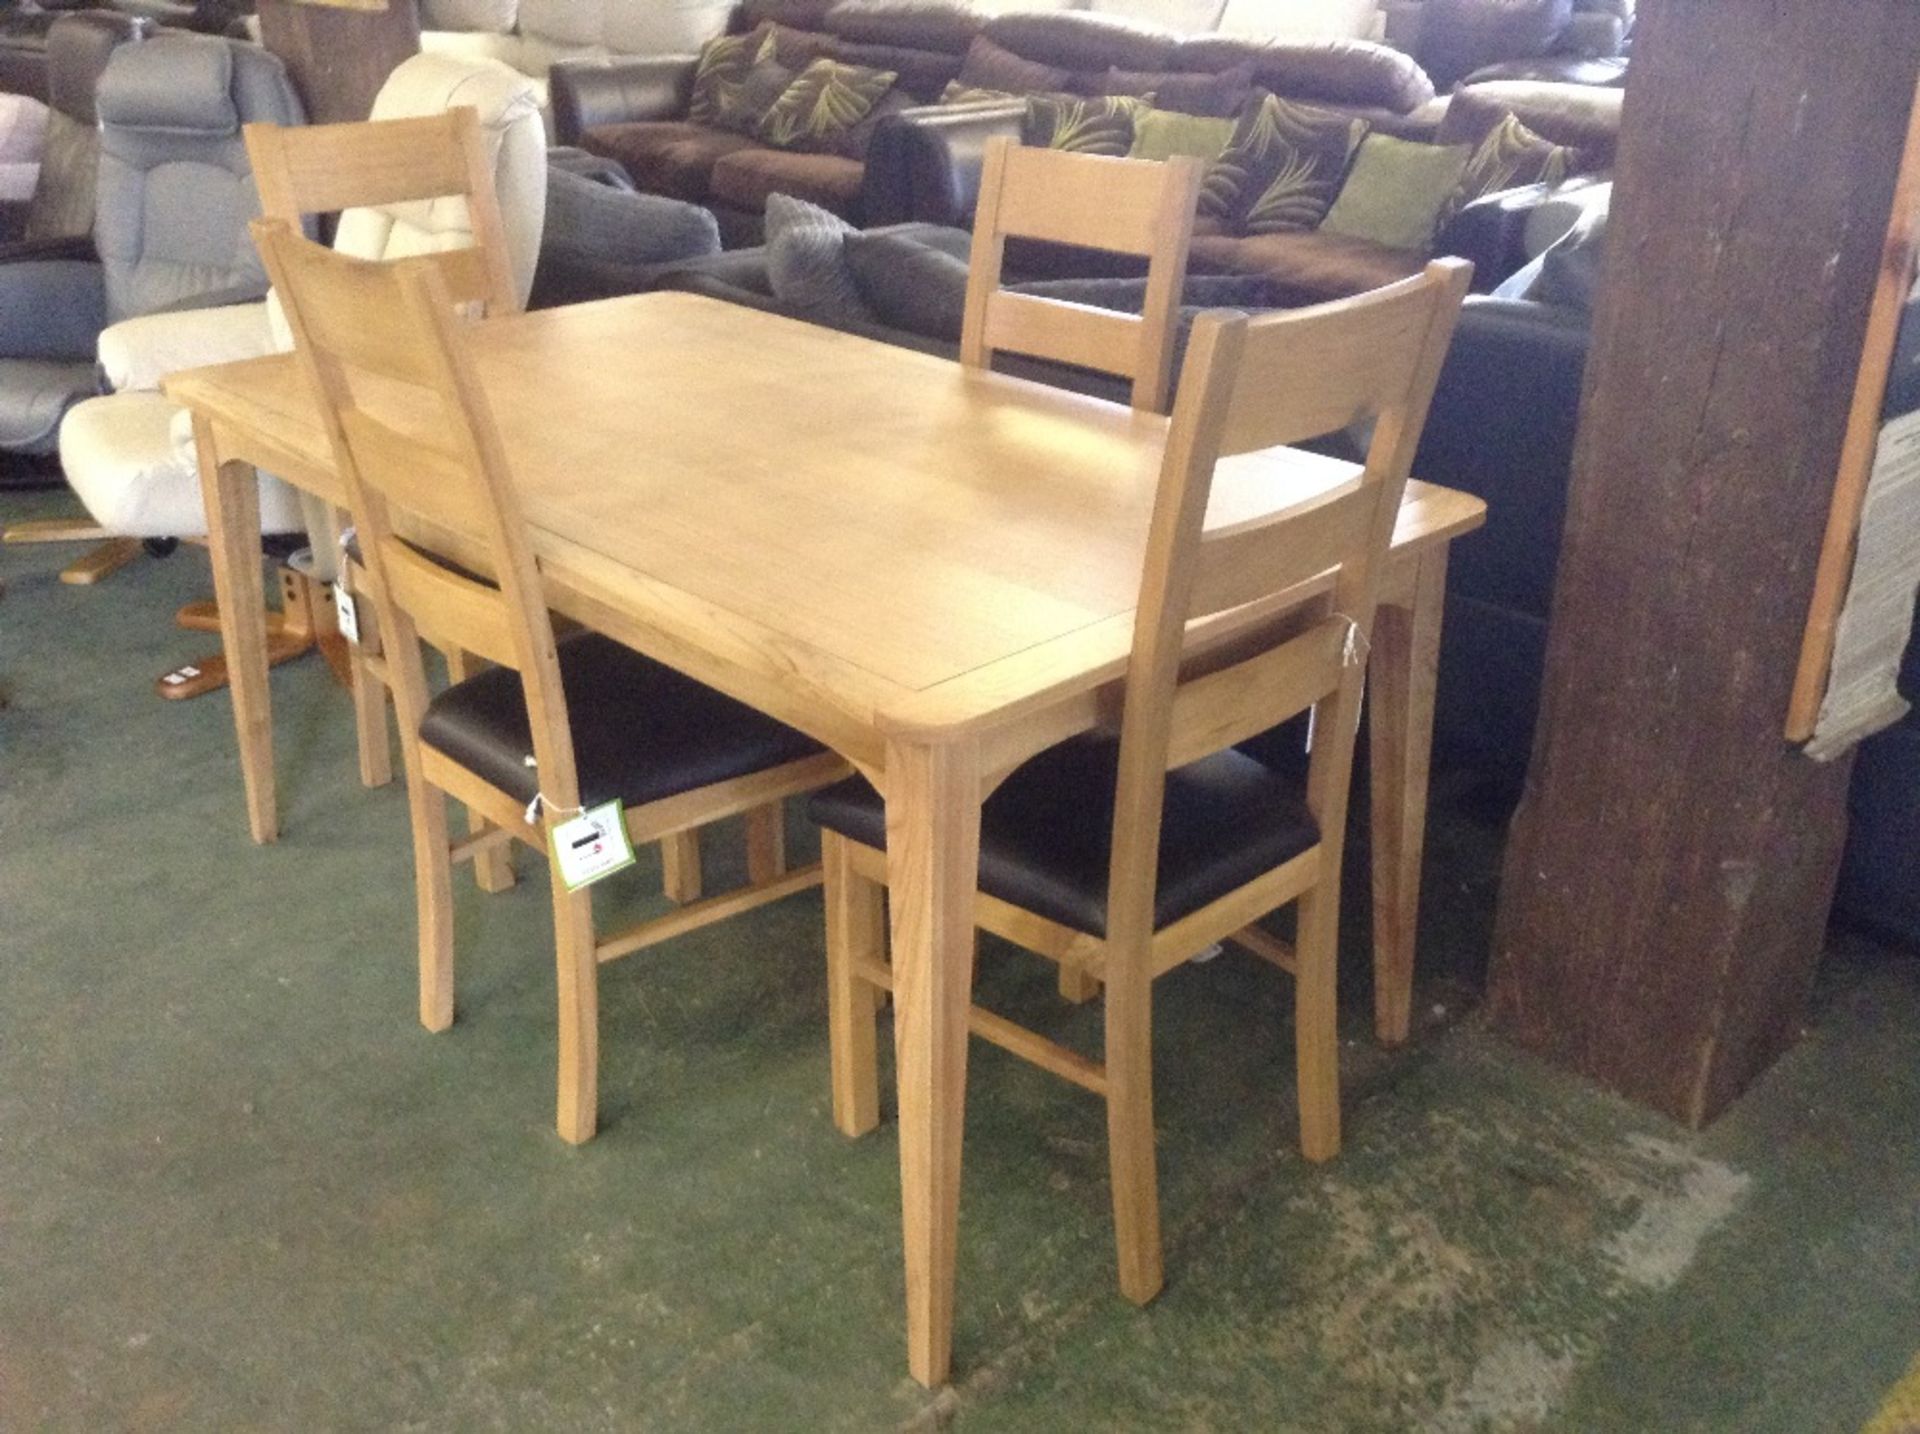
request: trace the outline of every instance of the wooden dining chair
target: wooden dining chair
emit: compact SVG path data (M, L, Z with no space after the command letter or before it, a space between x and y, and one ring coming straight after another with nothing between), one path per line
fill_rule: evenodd
M475 108L461 106L425 116L295 127L258 123L242 130L264 217L298 227L304 218L395 204L459 200L466 205L472 247L445 251L443 270L450 293L477 317L519 312L524 306L512 271L491 162ZM354 707L358 763L364 785L383 786L392 777L382 665L367 660L379 653L380 633L372 622L347 650ZM495 848L474 859L477 884L489 891L503 890L514 882L506 851ZM368 592L360 550L350 536L340 566L349 590L360 597ZM312 541L321 548L337 544L341 526L308 502ZM459 682L474 674L468 655L453 644L440 647L450 682ZM485 819L474 811L468 819L476 831Z
M971 367L990 368L995 351L1010 351L1129 378L1134 407L1164 414L1169 401L1175 334L1203 168L1198 160L1183 156L1164 162L1111 158L1019 145L1002 136L987 144L975 219L961 340L961 362ZM1002 289L1001 283L1008 238L1058 243L1142 258L1148 261L1143 313L1137 315Z
M470 106L457 106L425 115L315 126L248 125L243 132L265 216L296 227L304 217L366 210L369 223L336 238L336 248L363 258L391 258L413 246L445 239L449 226L443 218L431 240L420 223L380 225L380 213L401 205L463 203L471 247L448 249L443 271L452 296L476 317L516 314L524 307L495 183L495 167L478 111ZM349 646L359 768L365 786L383 786L392 776L382 668L365 660L379 651L379 632L368 623L361 643ZM702 884L698 832L688 830L662 840L663 885L671 899L683 903L698 899ZM754 880L772 879L785 869L779 806L749 813L748 853ZM497 849L477 855L473 866L479 886L493 892L512 886L513 874L506 850ZM462 682L477 670L467 654L451 643L440 645L450 682ZM343 569L350 591L364 595L368 589L358 546L349 541ZM321 532L315 541L331 542L331 532Z
M1437 260L1418 276L1361 297L1262 318L1210 313L1196 322L1154 506L1116 735L1088 734L1048 750L1015 770L983 804L976 920L980 926L1098 980L1105 989L1105 1062L1096 1062L976 1006L970 1031L1106 1098L1121 1290L1143 1304L1162 1287L1151 1074L1151 983L1220 940L1232 938L1296 977L1295 1036L1302 1153L1319 1162L1340 1150L1335 978L1339 893L1352 757L1377 591L1411 460L1471 270L1462 260ZM891 975L882 961L885 810L880 793L858 777L817 794L809 806L824 830L834 1114L841 1131L858 1136L878 1122L873 1010ZM1267 517L1206 524L1217 463L1318 437L1370 416L1378 419L1366 458L1339 485ZM1311 708L1314 734L1303 779L1236 751L1235 744ZM1289 945L1254 924L1287 903L1297 903L1297 938Z
M803 735L599 634L579 632L557 641L491 409L473 369L448 274L473 273L474 259L442 254L382 264L350 259L305 241L282 221L261 220L254 230L293 331L302 368L319 404L357 526L372 600L387 641L377 662L394 694L411 807L418 889L421 1020L441 1030L453 1020L451 864L514 838L550 856L556 827L616 798L632 841L650 841L814 789L846 772L846 764ZM558 1129L571 1142L591 1138L597 1119L597 965L811 886L820 879L817 865L702 901L613 934L596 933L590 886L573 891L550 858L559 1001ZM424 632L499 665L429 698L420 650ZM449 796L484 814L485 829L457 843L449 838L445 806Z

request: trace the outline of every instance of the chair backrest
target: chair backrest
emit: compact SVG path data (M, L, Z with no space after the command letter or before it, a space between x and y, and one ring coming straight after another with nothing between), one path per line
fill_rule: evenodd
M1164 163L1100 157L1016 145L1004 137L988 143L977 206L961 341L962 363L989 368L995 351L1008 350L1131 378L1133 407L1165 413L1170 385L1174 338L1202 172L1199 162L1183 156ZM1147 258L1149 267L1141 316L1002 290L1001 279L1007 238L1018 237Z
M554 639L529 538L509 477L493 416L472 367L443 258L424 256L383 263L351 258L306 241L281 219L262 219L252 229L285 310L303 371L321 409L360 539L403 731L416 733L428 698L418 639L422 632L521 673L542 793L556 808L578 805L578 783ZM477 581L448 565L471 554L435 551L425 534L450 533L476 542L498 587Z
M102 128L95 244L103 263L109 321L145 314L202 295L266 284L246 226L258 212L258 196L241 134L244 124L261 120L290 126L304 121L302 106L279 58L250 43L194 34L166 33L115 51L102 75L96 99Z
M440 267L455 302L478 305L495 314L519 311L522 297L508 266L501 221L475 110L463 107L424 117L305 127L250 125L244 134L258 182L264 216L296 224L306 216L349 211L379 215L400 207L428 206L451 197L459 202L469 225L467 244L443 247L404 245L398 255L384 245L354 243L343 218L336 251L376 262L408 257L430 258ZM394 235L391 224L372 227L375 234Z
M109 58L119 46L147 35L148 28L142 20L109 12L89 11L58 17L47 31L48 97L50 108L39 176L25 220L24 237L30 240L85 237L93 231L100 146L95 93Z
M1449 258L1430 263L1423 274L1354 298L1259 318L1212 312L1196 321L1169 435L1149 538L1124 701L1108 930L1150 930L1165 772L1232 746L1310 707L1317 713L1306 797L1327 844L1340 842L1354 734L1380 575L1396 523L1415 449L1471 274L1470 264ZM1223 461L1324 436L1370 418L1375 425L1364 463L1349 479L1300 504L1257 519L1205 526L1217 468ZM1194 643L1202 623L1227 613L1240 636L1211 648Z

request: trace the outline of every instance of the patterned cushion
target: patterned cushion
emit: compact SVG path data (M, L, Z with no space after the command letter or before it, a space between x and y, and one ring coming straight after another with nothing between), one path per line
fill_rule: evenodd
M846 239L858 231L829 211L783 194L771 194L765 205L765 230L768 283L776 299L797 316L830 324L869 321L872 316L860 294L846 254Z
M1337 111L1291 102L1265 91L1242 112L1227 148L1207 175L1200 202L1200 214L1224 220L1237 232L1259 234L1316 228L1337 196L1352 158L1369 127L1367 121Z
M726 99L743 82L769 35L760 29L745 34L716 37L701 48L697 62L687 119L698 124L713 124L717 121Z
M1454 210L1486 195L1511 188L1538 183L1557 184L1576 168L1577 153L1569 148L1551 144L1510 113L1484 138L1468 163L1455 194Z
M1127 157L1133 145L1135 116L1149 106L1142 100L1125 96L1083 97L1062 94L1030 96L1021 136L1024 144L1083 154L1116 157Z
M896 82L896 72L849 65L823 58L811 62L764 115L757 130L761 139L782 148L823 148L858 125Z

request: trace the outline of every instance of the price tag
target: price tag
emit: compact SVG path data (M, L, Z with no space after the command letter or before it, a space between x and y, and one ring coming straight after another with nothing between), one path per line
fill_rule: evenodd
M344 580L337 580L331 585L337 616L338 631L351 643L357 645L361 640L356 597L349 591Z
M623 804L616 800L595 807L551 829L552 852L568 890L576 890L635 864L636 857L624 825Z

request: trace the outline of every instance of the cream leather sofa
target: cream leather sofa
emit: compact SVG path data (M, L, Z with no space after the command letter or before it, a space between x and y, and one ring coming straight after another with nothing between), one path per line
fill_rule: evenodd
M984 14L995 15L1034 10L1076 10L1147 22L1187 33L1218 32L1251 37L1304 38L1373 38L1379 25L1377 0L971 0L972 8Z
M110 326L99 339L99 366L114 392L82 402L68 413L60 429L59 452L68 480L97 522L116 536L147 538L198 536L207 531L188 416L157 391L164 376L181 369L254 357L291 348L291 338L271 298L262 302L151 315ZM531 80L496 63L422 54L402 63L383 86L372 112L374 119L425 115L464 105L476 108L492 155L511 266L522 303L531 287L545 220L547 165L545 135ZM360 257L383 259L468 246L473 240L464 200L448 199L350 211L341 217L334 247ZM307 525L301 507L284 484L262 476L262 519L267 532L295 532Z
M723 32L735 7L734 0L422 0L423 49L430 53L497 59L536 80L541 108L546 109L546 79L554 62L571 59L598 59L697 52L706 41Z

